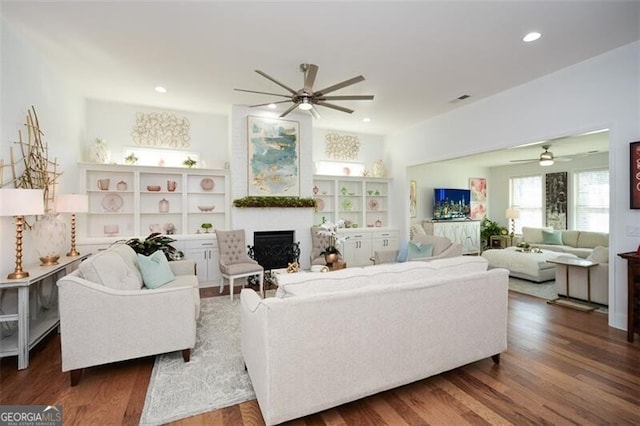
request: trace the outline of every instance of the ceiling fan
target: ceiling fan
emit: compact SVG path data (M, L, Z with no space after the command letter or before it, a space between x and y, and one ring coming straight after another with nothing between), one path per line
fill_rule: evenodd
M273 104L293 102L293 104L280 115L281 118L286 116L297 107L302 110L309 111L314 118L318 118L320 116L315 107L322 106L351 114L354 111L345 107L326 102L327 101L342 100L373 100L374 95L349 95L327 96L327 94L362 81L364 77L360 75L330 86L323 89L314 91L313 86L318 70L318 66L314 64L303 64L300 64L300 71L304 73L303 88L295 90L259 70L254 71L264 77L288 91L290 94L281 94L243 89L233 89L237 91L275 96L287 98L287 100L252 105L249 107L258 107Z
M530 159L514 160L509 161L512 162L531 162L538 161L541 166L550 166L554 164L554 161L571 161L571 158L559 157L555 157L553 153L549 151L550 145L541 145L544 150L541 154L539 158Z

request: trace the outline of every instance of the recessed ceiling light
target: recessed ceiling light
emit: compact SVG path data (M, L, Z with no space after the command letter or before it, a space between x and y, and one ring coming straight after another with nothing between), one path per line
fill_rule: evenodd
M269 103L267 107L270 109L274 109L277 108L277 105L273 103L270 104Z
M525 42L532 42L537 40L541 37L541 33L537 32L530 32L524 36L522 40Z
M371 121L372 120L368 117L366 117L361 120L366 123L367 123Z
M159 93L165 93L167 92L166 88L165 88L161 86L158 86L154 88L155 91Z

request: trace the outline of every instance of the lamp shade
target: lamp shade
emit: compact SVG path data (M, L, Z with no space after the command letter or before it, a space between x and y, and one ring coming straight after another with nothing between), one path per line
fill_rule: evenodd
M39 215L44 213L44 193L42 189L3 188L0 188L0 216L16 216Z
M506 210L506 212L505 217L508 219L514 219L512 220L519 219L520 215L520 211L517 209L510 208Z
M88 211L88 196L84 194L61 194L56 197L56 213L82 213Z

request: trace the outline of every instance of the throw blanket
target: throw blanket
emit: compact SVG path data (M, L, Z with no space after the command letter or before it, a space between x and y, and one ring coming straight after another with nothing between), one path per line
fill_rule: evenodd
M575 258L578 256L566 253L544 250L540 253L522 252L516 251L516 247L510 247L503 249L495 249L484 251L481 255L489 261L490 268L506 268L513 272L525 274L532 276L538 276L540 270L554 268L554 264L546 263L547 260L556 258L560 256Z

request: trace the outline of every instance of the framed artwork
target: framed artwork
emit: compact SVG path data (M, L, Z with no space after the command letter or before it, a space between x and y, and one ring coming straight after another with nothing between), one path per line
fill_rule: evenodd
M630 143L630 209L640 209L640 141Z
M469 188L471 193L470 206L470 219L475 220L482 220L486 215L487 186L486 178L469 178Z
M545 180L545 195L546 201L545 205L546 211L546 226L553 227L553 229L567 229L567 182L568 172L546 173Z
M411 180L410 182L409 203L410 218L415 218L417 215L417 183L415 180Z
M248 196L300 196L299 173L299 123L294 121L271 118L248 116Z

